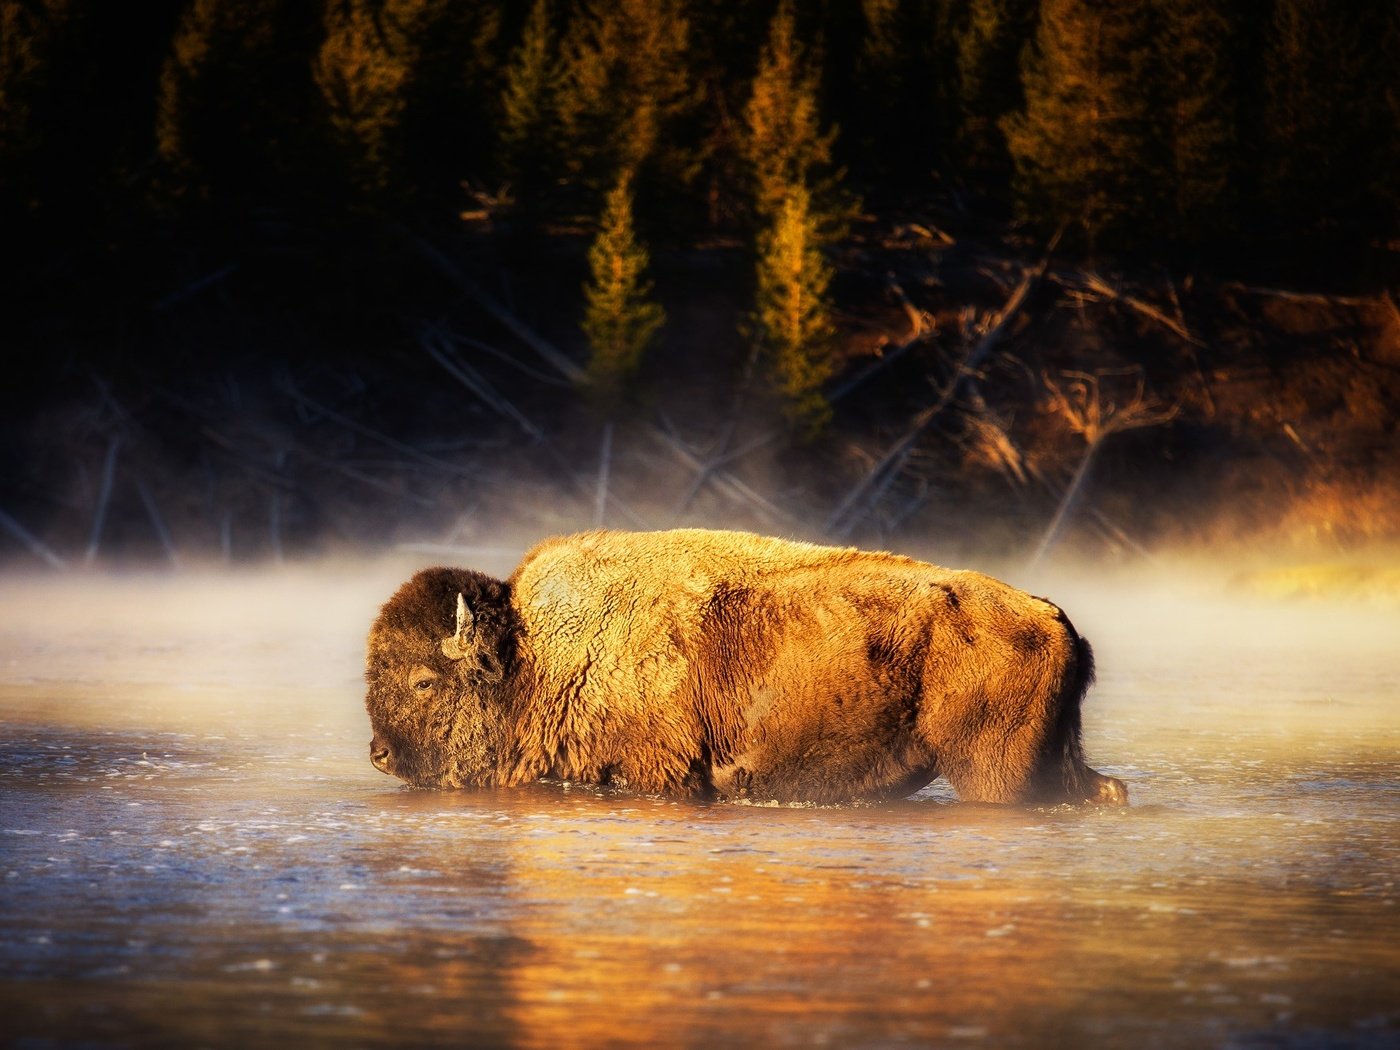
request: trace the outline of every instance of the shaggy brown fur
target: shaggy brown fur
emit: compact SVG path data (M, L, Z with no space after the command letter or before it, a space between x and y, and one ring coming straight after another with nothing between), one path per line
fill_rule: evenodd
M375 734L370 748L375 765L417 786L514 785L544 776L695 796L830 802L903 796L943 774L963 799L996 802L1051 800L1127 802L1124 784L1087 768L1081 755L1079 710L1093 672L1091 651L1056 606L977 573L948 570L895 555L824 547L732 532L677 530L657 533L592 532L549 540L533 549L506 583L472 571L442 568L420 571L385 604L369 635L366 703ZM464 598L464 627L456 621L457 594Z

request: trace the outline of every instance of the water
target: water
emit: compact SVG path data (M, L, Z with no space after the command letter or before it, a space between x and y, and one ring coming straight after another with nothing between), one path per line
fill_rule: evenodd
M0 1005L7 1045L659 1046L1392 1047L1400 1040L1400 617L1394 610L1226 601L1208 578L1163 590L1134 581L1044 584L1096 646L1101 674L1086 709L1086 742L1092 764L1129 782L1134 804L1126 810L961 806L939 783L901 804L841 809L705 806L548 783L506 793L409 792L370 768L358 673L363 630L405 567L376 565L272 575L0 580Z

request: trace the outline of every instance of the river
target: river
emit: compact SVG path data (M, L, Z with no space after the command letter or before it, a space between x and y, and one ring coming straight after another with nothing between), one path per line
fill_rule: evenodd
M411 792L370 767L359 676L364 629L407 566L391 561L274 571L0 578L0 994L6 1046L599 1046L1392 1047L1400 1044L1400 613L1392 606L1267 601L1231 593L1212 573L1024 582L1055 598L1096 646L1100 675L1084 709L1090 763L1129 783L1130 808L1007 808L959 804L940 782L895 805L837 808L703 805L548 783L509 792Z

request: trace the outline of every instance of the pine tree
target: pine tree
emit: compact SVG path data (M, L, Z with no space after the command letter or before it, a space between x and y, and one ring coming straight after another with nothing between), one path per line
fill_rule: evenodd
M326 37L313 63L313 74L335 141L349 169L351 183L364 196L380 195L401 172L402 157L398 134L405 106L405 87L414 55L405 52L403 36L400 48L394 50L381 29L375 8L368 0L343 0L328 5L325 15Z
M868 122L887 125L883 115L902 108L899 103L905 95L906 57L914 48L915 42L905 36L908 28L901 16L908 4L906 0L860 0L863 24L855 72L855 91L849 93L858 96ZM872 130L864 143L868 148L887 137Z
M157 120L157 150L170 178L170 189L212 198L273 199L307 191L306 134L313 94L308 61L320 29L314 8L297 0L195 0L182 16L160 78Z
M551 171L558 165L560 145L557 124L557 56L548 0L536 0L506 71L502 100L498 150L500 168L513 187L516 200L526 215L533 215L537 210Z
M808 191L800 183L790 188L779 204L772 225L760 236L754 321L754 334L766 355L790 420L810 439L830 421L831 409L820 389L836 370L832 355L835 330L832 322L828 293L832 272L821 252L821 236Z
M1151 20L1144 2L1101 5L1090 0L1044 0L1033 46L1023 59L1024 108L1003 122L1015 170L1014 189L1022 212L1043 226L1078 225L1090 244L1131 242L1141 236L1140 222L1158 206L1154 196L1161 180L1161 160L1153 133Z
M325 0L324 37L311 67L331 136L351 184L360 196L401 205L410 200L440 205L455 198L463 177L484 175L494 146L491 113L497 101L495 44L499 26L499 8L491 3L462 4L447 0Z
M153 124L153 84L165 59L178 12L168 3L121 5L95 0L0 0L0 236L8 265L0 279L23 302L18 282L43 279L45 256L71 260L76 249L84 257L107 257L141 235L135 232L147 218Z
M44 136L60 133L62 129L45 126L61 88L55 81L54 59L73 18L72 0L47 0L34 6L10 0L0 0L0 206L6 212L28 210L37 206L44 181L37 155L42 151Z
M782 0L773 18L744 114L745 132L741 144L742 159L751 174L753 206L761 223L774 222L792 186L816 187L817 197L825 197L833 220L841 210L828 199L835 196L835 180L828 171L836 130L822 130L818 106L819 71L796 38L793 14L789 0Z
M665 168L672 181L688 181L690 163L681 149L658 149L668 129L695 105L695 95L688 72L689 25L680 0L596 0L577 15L564 42L558 108L567 153L575 175L591 188L602 188L620 171L638 174L645 165Z
M500 40L502 13L508 6L496 0L383 0L382 26L392 54L404 56L410 71L405 84L401 139L409 189L429 204L456 206L464 179L481 180L491 173L495 157L497 114L503 84Z
M614 408L626 381L635 373L648 347L652 344L665 320L664 309L651 299L652 285L645 275L649 262L648 252L634 235L630 178L624 174L607 196L598 231L588 253L590 278L585 288L586 307L582 327L590 347L588 374L593 391L606 406Z
M1276 5L1265 57L1264 140L1259 181L1266 220L1284 227L1309 250L1316 243L1360 243L1396 230L1395 197L1400 166L1400 136L1396 124L1400 93L1400 9L1363 0L1295 0Z
M1201 244L1227 236L1233 228L1236 198L1238 142L1236 88L1230 70L1236 47L1236 30L1229 17L1226 0L1157 0L1158 35L1157 78L1160 88L1159 122L1168 165L1161 234L1185 244Z
M1019 65L1022 53L1036 30L1037 0L971 0L956 31L957 102L959 126L958 135L961 166L977 178L1005 184L1010 172L1010 158L1000 125L1005 116L1023 107L1024 101Z
M740 156L741 122L735 115L742 114L751 86L747 78L735 76L735 71L755 69L771 16L759 2L692 4L688 12L692 28L689 48L698 98L694 126L686 128L694 144L699 183L703 186L704 223L710 231L736 232L748 222L751 213L749 174Z
M892 178L905 185L926 186L930 173L946 159L954 124L951 34L948 22L950 4L942 0L861 0L859 42L852 84L845 86L837 82L828 97L841 126L847 130L838 144L852 168L874 182L887 184Z

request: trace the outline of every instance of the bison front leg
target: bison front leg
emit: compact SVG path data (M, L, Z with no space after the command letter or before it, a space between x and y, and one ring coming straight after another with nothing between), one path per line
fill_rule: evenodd
M1128 789L1121 780L1098 772L1083 762L1076 741L1067 746L1067 753L1055 758L1047 758L1029 783L1021 801L1052 804L1067 803L1074 805L1086 803L1097 805L1128 805Z
M1128 791L1126 785L1119 779L1105 775L1085 765L1082 773L1085 801L1093 804L1116 805L1128 805Z
M963 801L995 803L1090 804L1127 805L1129 792L1122 781L1092 769L1083 760L1077 725L1069 725L1041 709L1021 718L1021 724L1007 731L998 722L979 717L986 710L985 703L976 707L977 716L969 717L965 708L952 718L946 702L941 711L943 719L929 719L925 732L941 771Z
M1045 762L1041 769L1025 778L1015 775L1013 763L1001 763L992 768L976 768L954 772L947 778L963 801L1000 803L1128 805L1128 789L1121 780L1101 773L1079 762L1076 774L1067 776L1061 762Z

